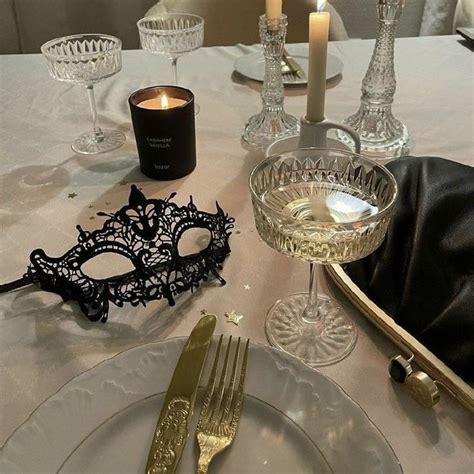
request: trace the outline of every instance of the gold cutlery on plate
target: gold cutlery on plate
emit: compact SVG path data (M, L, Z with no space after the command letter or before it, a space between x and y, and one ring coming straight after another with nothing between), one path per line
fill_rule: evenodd
M294 71L282 60L281 63L281 70L283 79L285 84L287 84L293 82L298 82L301 80L300 79Z
M281 71L283 75L289 74L293 74L295 73L286 62L282 59L281 62Z
M232 336L230 336L220 374L218 385L216 383L216 376L221 356L223 336L221 336L218 345L214 362L204 398L197 429L197 439L200 451L197 474L205 474L213 457L231 444L234 439L240 418L243 395L243 389L247 363L249 340L245 343L242 356L241 341L240 336L233 352L233 362L230 357L232 342Z
M287 68L286 71L295 73L301 80L307 80L306 74L302 68L298 63L288 52L285 47L283 52L282 61ZM285 74L283 69L284 67L282 63L282 73Z
M177 364L165 397L150 448L145 474L167 474L174 473L180 460L181 456L189 431L189 427L192 416L198 385L216 323L216 319L214 315L209 314L200 319L192 331L183 349Z

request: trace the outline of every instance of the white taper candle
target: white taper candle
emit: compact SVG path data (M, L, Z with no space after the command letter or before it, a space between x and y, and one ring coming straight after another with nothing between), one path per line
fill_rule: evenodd
M280 18L282 15L282 0L266 0L265 4L266 6L266 14L267 20L276 19Z
M330 14L327 12L312 12L309 18L309 60L308 77L307 108L306 119L311 122L320 122L324 120L326 77L327 50L329 30Z

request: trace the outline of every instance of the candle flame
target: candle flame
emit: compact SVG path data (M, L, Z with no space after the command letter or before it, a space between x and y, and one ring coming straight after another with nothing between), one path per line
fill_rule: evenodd
M322 12L324 9L326 2L326 0L317 0L317 10L318 12Z
M168 98L165 92L161 96L161 105L162 109L168 109L169 107L169 103Z

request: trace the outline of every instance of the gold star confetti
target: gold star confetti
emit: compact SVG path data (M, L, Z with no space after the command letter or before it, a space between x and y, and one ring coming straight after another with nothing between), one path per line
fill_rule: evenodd
M238 326L240 321L244 316L235 312L235 310L230 311L232 312L226 312L225 315L228 319L227 318L227 322L231 322Z
M70 193L68 195L69 200L70 199L72 199L78 196L78 194L74 192Z
M94 208L94 207L92 204L87 207L90 209Z
M201 309L200 312L201 315L205 315L209 313L208 312L206 309Z
M88 218L91 220L94 220L95 218L96 217L92 216Z
M246 290L250 290L251 289L250 285L246 284L244 286L245 291Z
M241 234L241 232L242 231L238 230L234 233L239 234Z

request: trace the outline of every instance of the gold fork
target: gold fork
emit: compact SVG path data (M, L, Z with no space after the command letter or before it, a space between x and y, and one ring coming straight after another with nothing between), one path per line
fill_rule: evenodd
M241 349L241 338L239 337L235 348L230 379L226 386L226 379L228 378L229 360L232 342L232 335L229 338L219 383L216 387L216 376L221 350L223 336L221 335L219 341L200 416L197 429L197 439L200 451L197 474L205 474L213 457L231 444L234 439L240 417L248 352L249 340L246 342L240 367L240 375L237 374ZM235 387L237 379L239 384Z

